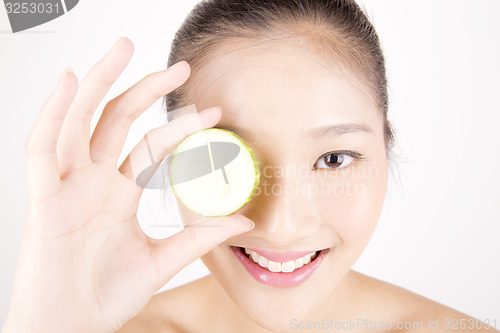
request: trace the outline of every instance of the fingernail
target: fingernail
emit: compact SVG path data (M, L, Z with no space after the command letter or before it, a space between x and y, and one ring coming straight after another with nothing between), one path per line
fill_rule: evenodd
M239 218L241 220L246 220L247 226L247 231L254 229L255 225L255 223L250 219L240 213L235 213L231 215L235 218Z
M208 108L203 110L198 113L201 115L206 115L214 113L218 113L222 111L222 108L220 107L211 107L213 108Z
M124 36L120 36L118 40L116 41L115 45L122 41L123 40L128 39L128 38Z
M121 36L115 43L111 48L108 53L109 53L116 48L117 45L121 43L119 42L123 42L122 41L127 39L130 40L130 39L124 36Z
M122 36L118 38L118 39L109 50L108 53L112 51L121 41L124 37Z
M186 61L182 60L184 61L180 61L176 63L168 68L167 69L167 70L171 70L178 67L182 66Z
M253 228L254 230L255 224L254 222L250 220L249 223L250 221L250 227L249 225L248 231L252 230Z
M60 87L59 86L63 80L64 76L69 72L73 73L73 71L71 67L69 65L68 68L67 66L61 75L59 79L57 85L56 83L56 87Z
M220 113L222 109L219 107L215 107L211 108L205 109L199 112L198 115L200 119L200 120L205 126L205 122L210 119L213 115L214 114ZM208 121L211 123L212 123L212 121Z

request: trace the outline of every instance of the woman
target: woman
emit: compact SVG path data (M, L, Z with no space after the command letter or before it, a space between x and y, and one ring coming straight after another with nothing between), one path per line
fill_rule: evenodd
M387 87L383 56L375 30L357 5L350 0L266 1L234 1L216 0L199 3L181 27L173 42L167 70L151 74L107 104L91 138L89 132L91 115L133 55L133 44L124 37L90 71L79 85L70 70L64 73L53 94L47 100L26 142L29 205L9 315L2 332L264 332L337 329L364 331L444 331L456 327L472 331L485 331L487 326L462 313L398 287L350 270L370 239L379 217L385 197L392 133L387 117ZM230 216L204 219L178 204L185 229L165 240L150 240L137 225L136 212L142 189L134 182L150 149L157 161L168 155L186 135L207 127L229 128L244 138L252 147L263 171L257 195L237 213ZM180 117L148 133L117 170L116 165L130 125L145 110L166 93L167 111L194 103L203 112ZM200 256L211 272L209 276L153 296L179 270Z

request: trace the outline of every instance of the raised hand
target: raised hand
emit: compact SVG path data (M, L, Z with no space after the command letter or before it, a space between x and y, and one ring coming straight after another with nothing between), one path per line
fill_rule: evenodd
M164 240L151 239L140 230L136 215L142 188L136 184L135 178L140 171L133 162L146 154L146 139L157 162L169 154L183 138L197 130L214 126L222 116L219 108L207 109L199 113L183 116L149 132L117 169L117 163L130 126L135 119L158 99L183 84L191 74L188 62L182 61L163 71L150 74L117 97L107 103L91 138L89 133L92 115L110 87L127 65L133 53L132 41L122 37L102 59L92 67L80 84L71 70L65 72L54 90L42 107L35 124L26 141L28 207L16 272L10 310L2 333L41 332L113 332L142 310L154 293L181 269L227 239L251 229L254 223L239 213L224 217L199 219L196 223L221 225L213 228L195 228L190 225L174 235Z

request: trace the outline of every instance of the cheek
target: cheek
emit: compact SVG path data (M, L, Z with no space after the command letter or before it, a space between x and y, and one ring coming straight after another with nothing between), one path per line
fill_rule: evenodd
M318 186L322 186L323 190L316 197L318 213L324 223L337 234L344 246L355 247L362 249L366 245L374 230L378 222L385 198L387 179L385 167L375 166L371 167L367 166L364 168L358 168L354 171L348 171L343 175L328 175L327 171L322 178L317 180Z

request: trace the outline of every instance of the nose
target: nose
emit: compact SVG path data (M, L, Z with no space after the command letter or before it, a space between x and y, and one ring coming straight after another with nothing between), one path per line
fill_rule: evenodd
M253 237L261 239L263 243L271 244L277 248L291 248L302 239L310 238L317 234L321 224L320 216L316 212L314 200L310 200L307 191L301 191L301 187L304 183L293 170L299 169L296 164L264 165L260 164L261 177L259 185L254 196L248 204L242 208L241 213L254 221L256 225L254 229L248 233Z

